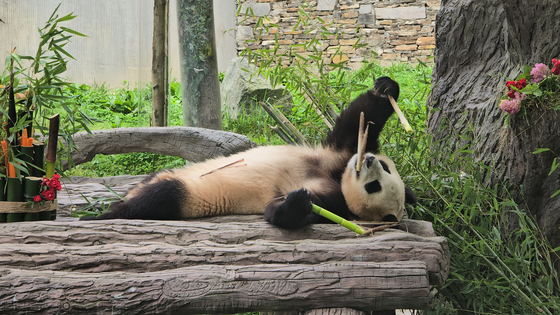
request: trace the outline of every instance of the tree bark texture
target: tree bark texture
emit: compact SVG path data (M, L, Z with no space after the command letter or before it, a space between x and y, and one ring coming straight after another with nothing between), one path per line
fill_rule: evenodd
M168 0L154 0L154 22L152 52L152 126L157 126L162 127L167 126L168 106L168 27L169 5Z
M215 129L221 129L221 111L220 92L213 18L213 1L203 0L177 0L180 59L181 85L183 106L184 126L201 127Z
M135 152L147 152L181 157L193 163L220 156L226 156L252 148L253 144L248 137L229 132L199 128L177 127L153 127L151 128L120 128L94 131L90 134L83 132L77 133L73 138L80 151L73 151L72 156L73 163L77 165L90 161L98 154L115 154Z
M526 117L520 114L509 118L510 126L503 127L507 114L498 108L500 99L507 91L505 85L506 79L513 79L522 72L522 66L543 63L550 64L551 59L560 56L560 8L556 0L530 1L526 0L488 1L444 0L436 19L436 39L435 64L432 76L432 95L428 102L428 107L441 109L432 113L428 124L436 142L441 146L453 150L467 144L459 135L469 134L476 141L471 144L475 158L492 167L490 184L509 182L514 187L523 187L524 191L515 193L515 201L535 215L540 226L555 246L560 245L560 212L560 197L550 199L551 194L560 188L560 176L558 172L548 176L555 155L550 152L537 155L531 153L539 148L550 148L556 153L560 152L560 128L558 113L554 111L528 110Z

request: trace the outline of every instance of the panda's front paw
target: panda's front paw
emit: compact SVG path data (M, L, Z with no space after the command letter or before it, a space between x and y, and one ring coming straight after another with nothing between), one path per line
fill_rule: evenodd
M284 201L269 204L265 210L265 219L269 222L279 227L293 230L301 228L309 224L310 216L312 212L311 195L305 188L290 192Z
M293 191L289 194L284 202L289 211L293 213L294 216L305 216L309 215L312 211L311 199L311 195L307 189L302 188L298 190Z

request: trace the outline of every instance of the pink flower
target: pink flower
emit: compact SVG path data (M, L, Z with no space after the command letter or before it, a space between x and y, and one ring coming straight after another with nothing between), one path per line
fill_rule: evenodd
M537 63L530 73L532 77L531 82L532 83L537 83L541 82L544 78L546 76L549 74L549 70L547 66L545 64L541 63Z
M514 95L515 100L522 101L526 99L527 97L527 95L523 93L516 91L515 90Z
M521 107L521 100L515 99L513 100L502 100L500 103L499 108L507 112L512 115L514 115L520 111Z

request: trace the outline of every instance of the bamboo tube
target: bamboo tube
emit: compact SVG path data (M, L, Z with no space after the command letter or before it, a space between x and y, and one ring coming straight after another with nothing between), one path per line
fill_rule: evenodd
M6 201L6 177L0 177L0 201ZM5 213L0 213L0 222L6 222L6 218L7 214Z
M387 95L390 102L398 116L400 120L403 127L407 133L412 133L413 131L408 122L406 118L398 106L395 100L394 99L391 95Z
M31 166L33 163L33 147L26 146L22 146L21 149L21 154L19 158L26 163L25 167L26 167L28 171L28 175L32 175L32 172L33 166Z
M339 216L314 204L312 204L312 211L317 214L326 218L352 231L360 235L363 235L364 231L361 227L351 222L350 222Z
M36 141L33 144L34 153L33 156L33 161L34 165L38 168L33 168L32 171L32 175L36 177L42 177L45 175L44 166L44 143Z
M47 178L52 179L55 172L55 168L57 148L58 141L59 123L59 114L55 114L50 118L49 129L49 138L47 146L46 163L45 169ZM56 209L51 211L50 212L50 220L56 220Z
M50 119L49 128L49 132L47 148L46 161L46 177L51 179L54 174L55 170L56 157L58 141L59 121L59 114L54 114Z
M7 201L18 202L23 201L23 195L22 191L23 185L21 178L13 177L7 178ZM6 222L10 223L11 222L19 222L23 221L24 213L8 213L6 217Z
M43 178L37 177L25 177L24 180L24 199L29 202L33 202L34 197L40 193L40 186ZM24 221L37 221L40 219L40 215L39 211L34 213L26 213L24 216ZM36 206L39 207L38 203Z

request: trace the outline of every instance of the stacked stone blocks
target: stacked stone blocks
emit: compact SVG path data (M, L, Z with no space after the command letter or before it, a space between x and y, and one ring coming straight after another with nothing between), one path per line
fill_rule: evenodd
M320 46L315 47L323 51L324 61L337 63L348 60L347 66L354 69L359 68L363 61L377 59L380 64L385 66L397 61L415 63L419 61L430 62L435 46L434 31L435 17L440 5L440 0L321 0L315 1L293 0L242 0L239 12L236 37L239 51L246 49L273 48L276 36L281 52L289 49L289 45L297 44L307 41L324 27L332 34L320 39ZM307 26L299 23L299 9L304 10L311 18ZM268 32L261 33L256 25L258 18L267 16L263 23L268 26ZM302 47L296 47L301 55L310 55L310 49L306 50ZM284 65L289 65L289 60L283 60ZM244 14L252 10L252 14Z

